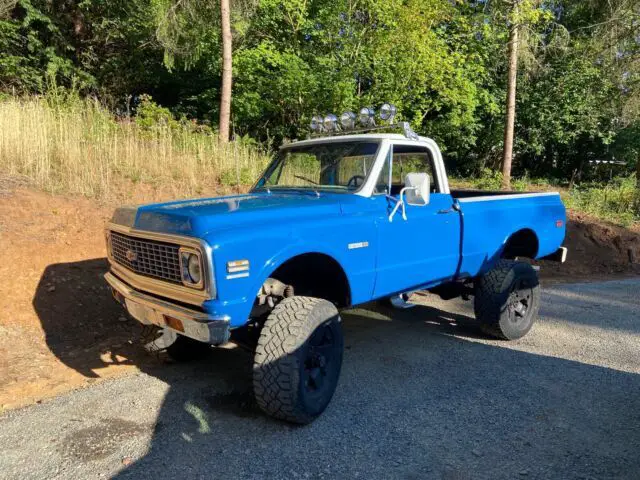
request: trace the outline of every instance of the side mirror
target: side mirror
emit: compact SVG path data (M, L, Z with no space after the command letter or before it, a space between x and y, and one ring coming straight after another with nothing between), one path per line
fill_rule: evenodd
M430 176L426 173L410 173L405 176L406 199L407 204L417 206L424 206L429 204L430 200L430 193L431 189L430 182Z
M400 191L399 198L389 197L397 203L388 218L391 223L398 209L402 208L402 216L403 220L407 221L405 202L410 205L417 206L425 206L429 204L430 200L430 178L428 174L424 173L409 173L405 178L405 187Z

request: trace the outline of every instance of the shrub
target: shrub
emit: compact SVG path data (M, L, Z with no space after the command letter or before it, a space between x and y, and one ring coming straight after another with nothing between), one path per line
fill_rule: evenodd
M626 225L640 220L640 198L635 175L625 177L617 177L607 184L589 183L574 187L565 198L565 204L569 208Z

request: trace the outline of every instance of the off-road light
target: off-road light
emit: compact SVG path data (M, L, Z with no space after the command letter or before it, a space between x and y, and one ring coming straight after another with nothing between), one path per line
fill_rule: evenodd
M360 109L358 118L361 125L367 127L375 125L375 112L373 108L369 107L364 107Z
M323 128L323 117L318 115L316 115L312 117L310 127L313 132L321 132Z
M333 114L329 114L324 117L324 121L323 125L325 130L328 131L337 131L338 129L338 122L337 117Z
M393 105L388 103L386 103L381 107L379 115L380 117L383 121L387 121L390 123L392 123L395 116L397 112L397 108Z
M355 113L349 111L343 113L340 118L340 122L343 129L352 129L355 127L356 117Z

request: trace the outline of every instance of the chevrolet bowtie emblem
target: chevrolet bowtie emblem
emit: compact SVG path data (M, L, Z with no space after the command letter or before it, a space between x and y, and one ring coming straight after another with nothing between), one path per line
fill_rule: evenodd
M125 255L128 261L130 262L134 262L137 260L138 256L138 255L135 251L129 250L127 250Z

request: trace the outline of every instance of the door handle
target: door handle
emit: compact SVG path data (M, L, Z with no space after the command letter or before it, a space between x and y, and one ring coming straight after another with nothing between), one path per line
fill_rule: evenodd
M440 210L436 213L439 214L448 214L461 211L460 210L460 207L458 203L454 203L451 208L447 209Z

